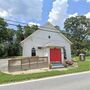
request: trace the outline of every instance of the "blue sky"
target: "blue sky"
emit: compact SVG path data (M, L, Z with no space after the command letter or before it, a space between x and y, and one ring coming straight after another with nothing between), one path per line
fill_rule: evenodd
M69 4L68 11L67 12L71 14L75 13L76 12L77 12L82 15L88 13L86 12L90 12L90 2L87 2L87 0L81 0L77 1L73 0L69 0L68 3Z
M85 15L88 18L90 18L90 0L0 0L0 17L2 17L6 19L14 20L27 23L31 24L36 23L34 24L42 25L48 21L52 23L53 25L57 25L60 26L61 29L63 29L63 24L66 18L73 16L81 15ZM10 23L12 23L11 21Z

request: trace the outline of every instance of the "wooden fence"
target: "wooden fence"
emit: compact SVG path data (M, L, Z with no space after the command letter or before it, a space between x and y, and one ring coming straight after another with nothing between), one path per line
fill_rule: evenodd
M27 57L19 59L14 59L8 60L8 71L10 72L21 71L28 70L37 69L44 68L48 67L48 57Z

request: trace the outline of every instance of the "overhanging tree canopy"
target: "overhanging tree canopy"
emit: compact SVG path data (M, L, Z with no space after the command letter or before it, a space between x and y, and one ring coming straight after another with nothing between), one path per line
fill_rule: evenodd
M88 34L88 32L89 28L88 30L89 23L88 19L84 16L77 16L75 17L71 17L66 19L64 23L65 33L66 31L67 36L73 43L73 49L75 50L83 48L82 47L82 43L86 38Z

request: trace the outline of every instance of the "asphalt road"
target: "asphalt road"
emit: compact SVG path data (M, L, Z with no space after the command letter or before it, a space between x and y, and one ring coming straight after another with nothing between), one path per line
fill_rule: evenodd
M44 79L32 81L30 81L22 83L14 84L10 85L0 86L0 90L90 90L90 72L88 73L79 74L77 75L78 74L74 75L64 76L65 77L61 76L55 77L54 78Z

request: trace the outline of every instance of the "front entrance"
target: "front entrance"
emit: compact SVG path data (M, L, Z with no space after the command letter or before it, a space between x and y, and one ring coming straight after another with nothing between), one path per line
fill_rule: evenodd
M50 51L50 62L59 62L60 60L60 63L62 58L61 55L61 49L59 48L51 48Z

